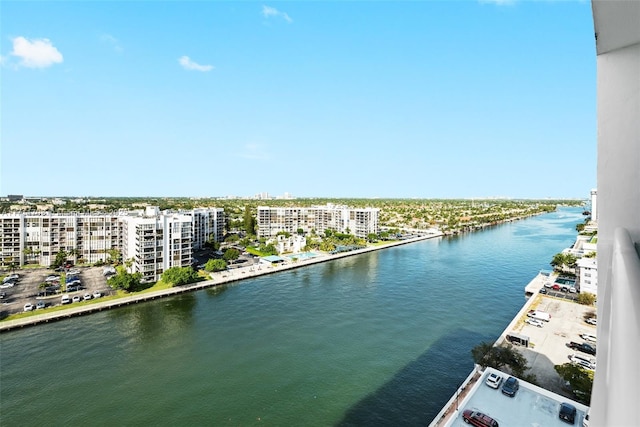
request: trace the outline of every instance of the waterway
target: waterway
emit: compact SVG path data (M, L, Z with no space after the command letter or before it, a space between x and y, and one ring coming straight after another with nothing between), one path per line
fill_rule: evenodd
M576 224L584 220L580 209L562 207L559 211L457 237L428 240L248 280L231 285L29 328L0 335L0 421L3 426L36 425L144 425L289 426L427 425L473 368L470 349L482 341L494 341L524 303L524 287L540 269L549 269L551 257L574 241Z

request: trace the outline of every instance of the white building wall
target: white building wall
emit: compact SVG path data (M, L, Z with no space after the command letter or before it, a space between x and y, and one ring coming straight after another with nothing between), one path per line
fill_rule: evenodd
M579 279L580 293L589 293L597 295L598 274L596 258L582 258L577 261L578 275Z
M591 426L616 426L637 425L634 409L640 401L640 366L637 359L640 349L640 261L637 256L640 242L640 24L640 1L592 1L597 44L598 178L598 193L597 214L599 230L598 255L600 294L598 301L598 343L597 366L591 404Z

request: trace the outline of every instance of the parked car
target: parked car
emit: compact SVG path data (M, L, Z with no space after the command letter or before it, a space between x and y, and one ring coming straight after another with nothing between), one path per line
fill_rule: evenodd
M539 291L540 294L547 294L547 289L543 287L543 289L542 287Z
M5 299L6 297L6 293L4 292L0 292L0 299Z
M593 325L597 325L597 318L593 317L586 319L586 323Z
M589 370L595 370L596 366L596 360L588 357L581 354L576 353L576 354L569 356L569 358L571 362L579 366Z
M19 275L14 273L14 274L9 275L3 278L3 283L11 281L16 281L19 279Z
M46 308L46 303L43 301L38 301L36 305L36 309L42 309Z
M486 384L490 387L496 389L498 389L502 381L502 377L500 375L493 373L492 373L487 377L486 382Z
M93 294L93 298L95 299L96 298L100 298L102 296L101 292L97 291L96 290Z
M72 302L74 303L79 302L81 301L80 296L76 295L72 297Z
M544 323L540 320L532 318L529 318L525 320L525 322L533 326L539 327L543 327Z
M0 286L0 288L4 289L13 287L15 284L15 283L11 281L6 281L8 282L3 282Z
M67 272L67 275L79 275L80 273L80 271L76 269L72 269Z
M462 415L464 422L471 425L479 427L499 427L498 422L489 416L485 414L478 411L472 410L465 410Z
M69 295L67 294L63 294L61 298L61 304L63 304L63 305L71 303L71 300Z
M60 279L61 278L57 275L50 275L45 278L45 282L50 282L59 281Z
M510 376L504 383L502 387L502 393L510 397L514 397L516 394L519 388L519 381L514 377Z
M30 303L26 303L24 306L24 310L25 312L32 311L34 310L34 306Z
M589 334L581 334L580 337L586 341L596 343L597 339L595 335Z
M574 424L577 411L576 407L568 403L562 403L560 407L559 416L560 419L570 424Z
M552 288L552 283L550 282L545 282L544 284L544 288Z
M560 285L556 284L555 283L552 287L553 290L559 291L561 289Z
M596 348L592 345L588 343L583 343L569 342L568 344L567 342L567 347L571 348L571 349L583 352L588 354L595 355L596 355Z
M88 293L85 293L83 296L83 298L85 301L90 300L92 299L92 295Z
M572 293L577 293L577 291L576 287L572 286L570 287L569 288L569 292Z
M536 310L530 310L527 314L528 317L548 322L551 318L551 314L542 311Z

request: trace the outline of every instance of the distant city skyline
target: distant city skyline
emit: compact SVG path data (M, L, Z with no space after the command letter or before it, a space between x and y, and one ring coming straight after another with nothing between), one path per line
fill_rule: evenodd
M452 2L47 2L3 2L0 17L0 83L1 195L107 197L246 197L261 193L298 197L355 198L512 198L535 199L586 198L596 185L596 69L590 1L548 2L487 0Z

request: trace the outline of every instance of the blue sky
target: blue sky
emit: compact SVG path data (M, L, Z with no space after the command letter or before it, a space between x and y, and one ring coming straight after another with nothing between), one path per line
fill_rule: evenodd
M520 198L585 197L596 184L596 64L590 1L501 1L421 1L157 2L3 1L0 6L1 169L0 194L98 196L249 196L263 192L278 196L286 192L298 197L408 197L433 198L506 197Z

